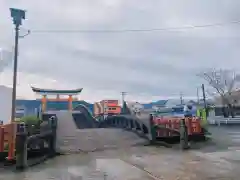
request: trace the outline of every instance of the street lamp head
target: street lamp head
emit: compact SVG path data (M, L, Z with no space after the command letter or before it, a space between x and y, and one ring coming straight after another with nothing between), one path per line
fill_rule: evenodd
M22 23L22 19L25 19L25 11L20 9L10 8L11 16L13 19L13 23L16 25L20 26Z

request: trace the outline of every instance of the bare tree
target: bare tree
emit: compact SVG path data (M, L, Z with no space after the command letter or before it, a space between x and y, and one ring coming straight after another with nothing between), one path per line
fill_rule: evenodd
M234 101L232 98L232 92L236 90L236 83L239 77L235 72L236 71L220 69L218 70L210 70L206 72L203 72L199 74L198 75L202 78L207 81L210 86L213 90L211 94L216 94L216 93L220 96L223 107L223 112L224 116L229 116L229 112L234 118L233 105L234 105Z

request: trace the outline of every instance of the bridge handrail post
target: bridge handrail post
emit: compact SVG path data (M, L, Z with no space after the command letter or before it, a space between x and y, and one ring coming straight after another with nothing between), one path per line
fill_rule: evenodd
M130 123L129 119L126 119L126 127L124 128L129 129L130 129Z
M109 123L110 127L113 127L114 126L115 118L116 117L112 117L111 119L110 117L110 122Z
M108 118L105 122L102 122L103 126L103 127L107 127L111 126L112 122L111 124L112 118Z
M115 123L115 127L119 127L119 117L116 117Z
M24 169L28 166L27 161L27 135L26 126L24 122L17 124L16 142L16 169L20 170Z
M57 131L57 118L54 116L53 116L49 118L49 122L51 130L52 130L52 134L49 145L49 148L51 152L51 155L55 155L56 153L56 147Z
M122 127L122 128L126 129L127 125L127 117L126 119L124 116L122 124L123 122Z
M123 127L123 121L122 116L120 119L119 117L118 124L119 122L118 127L121 128Z
M126 118L124 118L126 117L122 118L122 127L123 129L126 128Z
M150 137L150 143L155 143L156 141L156 128L154 122L153 123L154 118L152 114L150 114L149 121L150 135L149 133Z
M185 119L181 119L180 122L180 147L183 151L184 150L189 148L188 139L188 130L186 124Z

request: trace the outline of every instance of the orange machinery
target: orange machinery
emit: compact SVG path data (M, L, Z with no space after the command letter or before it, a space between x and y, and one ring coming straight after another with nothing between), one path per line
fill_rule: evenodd
M94 103L94 116L109 115L116 115L121 113L121 106L119 104L118 100L102 100L102 101Z

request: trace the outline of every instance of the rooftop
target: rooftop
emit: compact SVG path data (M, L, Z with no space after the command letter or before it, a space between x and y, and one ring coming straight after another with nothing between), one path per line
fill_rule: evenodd
M41 88L31 87L33 91L33 92L38 93L45 93L60 94L76 94L81 93L81 92L83 88L74 89L70 90L63 90L49 89L45 89Z

